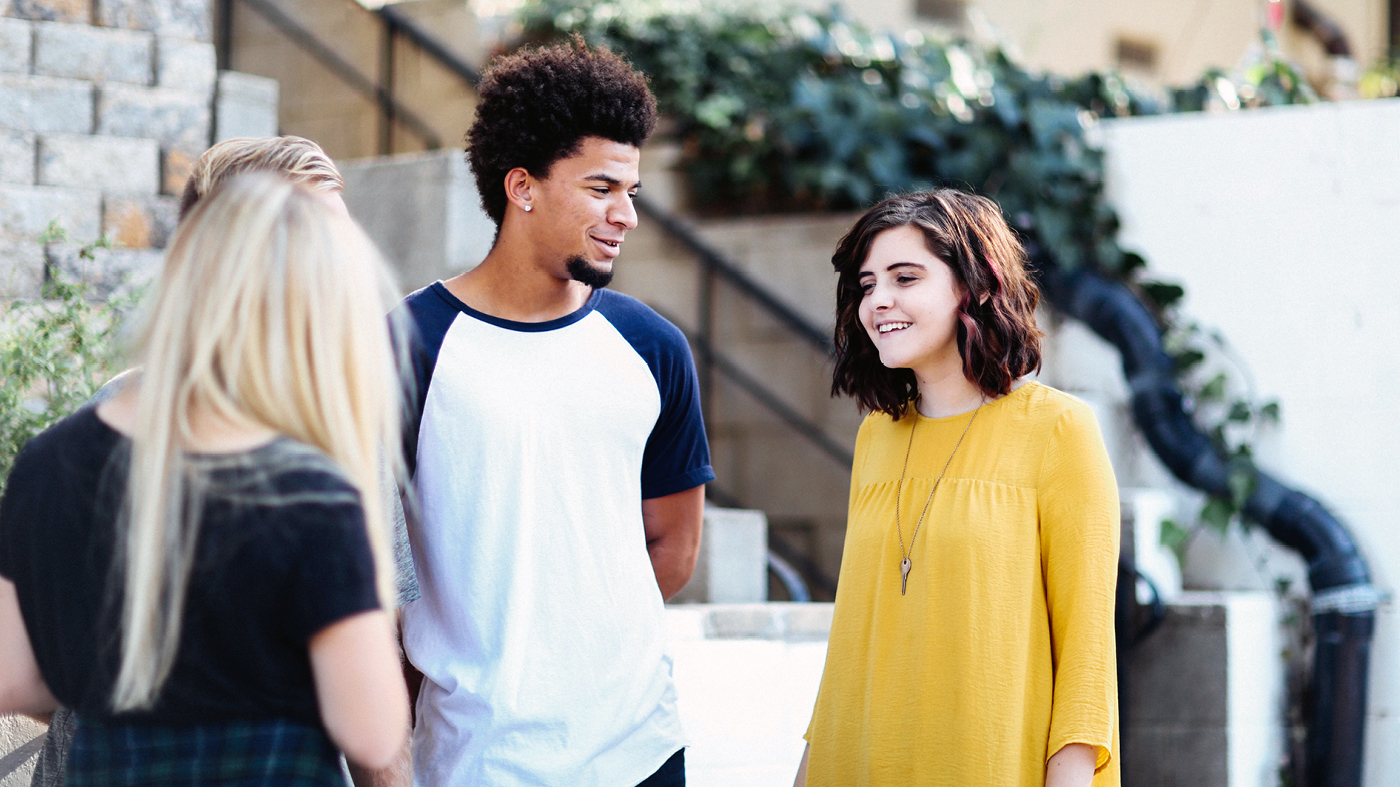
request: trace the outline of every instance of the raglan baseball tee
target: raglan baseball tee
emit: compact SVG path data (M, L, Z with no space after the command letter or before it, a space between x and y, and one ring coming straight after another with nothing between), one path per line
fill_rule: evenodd
M544 323L517 323L477 312L459 301L439 282L409 296L400 308L416 329L411 346L416 391L405 447L421 512L409 530L422 597L404 608L405 651L425 677L418 699L414 754L417 784L567 785L611 787L641 782L684 745L665 640L663 604L646 547L640 501L691 489L713 479L692 358L682 333L656 313L631 297L600 289L575 313Z

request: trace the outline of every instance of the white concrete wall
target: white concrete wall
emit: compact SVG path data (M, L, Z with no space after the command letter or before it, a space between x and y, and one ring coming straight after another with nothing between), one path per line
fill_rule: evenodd
M1260 110L1230 115L1184 115L1107 123L1110 196L1123 217L1123 243L1144 253L1155 276L1184 284L1188 295L1184 308L1207 324L1220 327L1249 365L1261 396L1281 401L1283 426L1261 443L1260 465L1318 498L1342 519L1357 538L1382 592L1392 593L1400 576L1400 486L1393 478L1400 455L1400 302L1400 254L1395 231L1400 224L1400 100ZM1372 661L1365 784L1396 785L1400 767L1400 617L1389 601L1380 608ZM1222 577L1240 569L1224 561L1217 568Z
M691 742L686 754L687 783L693 787L784 787L791 784L805 745L803 737L810 719L825 659L833 605L776 603L739 605L684 605L667 609L668 644L674 663L674 675L682 724Z

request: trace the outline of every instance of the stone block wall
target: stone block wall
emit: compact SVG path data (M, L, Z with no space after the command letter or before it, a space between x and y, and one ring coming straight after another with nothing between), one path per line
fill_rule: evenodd
M0 0L0 298L34 297L54 269L85 277L103 294L125 277L141 279L153 271L174 228L178 198L193 162L214 137L214 100L218 76L208 0ZM106 233L118 246L79 266L76 249ZM68 233L68 243L43 246L38 240L51 221L58 221Z

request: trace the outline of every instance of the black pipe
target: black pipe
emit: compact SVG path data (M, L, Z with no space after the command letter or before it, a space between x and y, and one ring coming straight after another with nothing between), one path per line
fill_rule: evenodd
M1310 33L1319 41L1328 55L1335 57L1352 57L1352 50L1347 35L1338 23L1307 0L1294 0L1292 21L1294 25Z
M216 8L216 70L232 70L233 10L233 0L218 0Z
M1300 552L1308 562L1317 640L1312 681L1314 700L1308 721L1307 787L1360 787L1370 646L1376 601L1366 566L1345 528L1316 501L1261 472L1256 478L1256 490L1246 502L1246 513L1283 544ZM1228 475L1225 462L1188 416L1154 318L1128 289L1084 270L1063 273L1028 232L1027 246L1047 299L1062 312L1082 320L1119 349L1132 394L1133 418L1159 457L1178 478L1213 495L1228 494ZM717 253L675 217L642 199L637 208L698 256L703 264L755 299L819 350L831 352L830 338ZM481 78L475 70L440 45L433 36L389 6L379 12L427 52L474 86ZM847 453L818 429L798 429L833 458L844 459ZM770 395L761 399L793 426L806 421ZM1390 0L1392 43L1400 36L1400 0ZM736 366L720 363L720 371L755 394ZM707 341L701 352L713 353ZM793 551L785 558L805 557Z
M1311 685L1312 701L1307 720L1306 787L1359 787L1361 779L1370 647L1378 598L1370 583L1369 571L1347 529L1315 499L1288 487L1266 473L1257 472L1256 488L1246 502L1245 512L1276 540L1300 553L1307 563L1313 598L1313 624L1317 636ZM1129 385L1135 422L1158 456L1179 480L1213 495L1229 494L1226 462L1190 419L1175 381L1173 360L1163 350L1160 331L1151 313L1129 288L1086 269L1062 271L1033 236L1027 235L1026 244L1046 299L1062 313L1080 320L1119 349Z
M1388 7L1388 54L1392 57L1400 56L1400 0L1389 0Z

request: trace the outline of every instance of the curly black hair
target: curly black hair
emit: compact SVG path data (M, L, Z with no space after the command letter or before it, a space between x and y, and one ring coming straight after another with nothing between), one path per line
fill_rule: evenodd
M521 50L495 60L481 79L475 118L466 136L468 161L475 176L483 208L499 228L503 220L507 202L503 178L510 170L521 166L537 178L546 178L553 163L576 153L583 138L593 136L640 148L656 127L657 104L644 75L605 47L590 48L577 35L569 43Z

